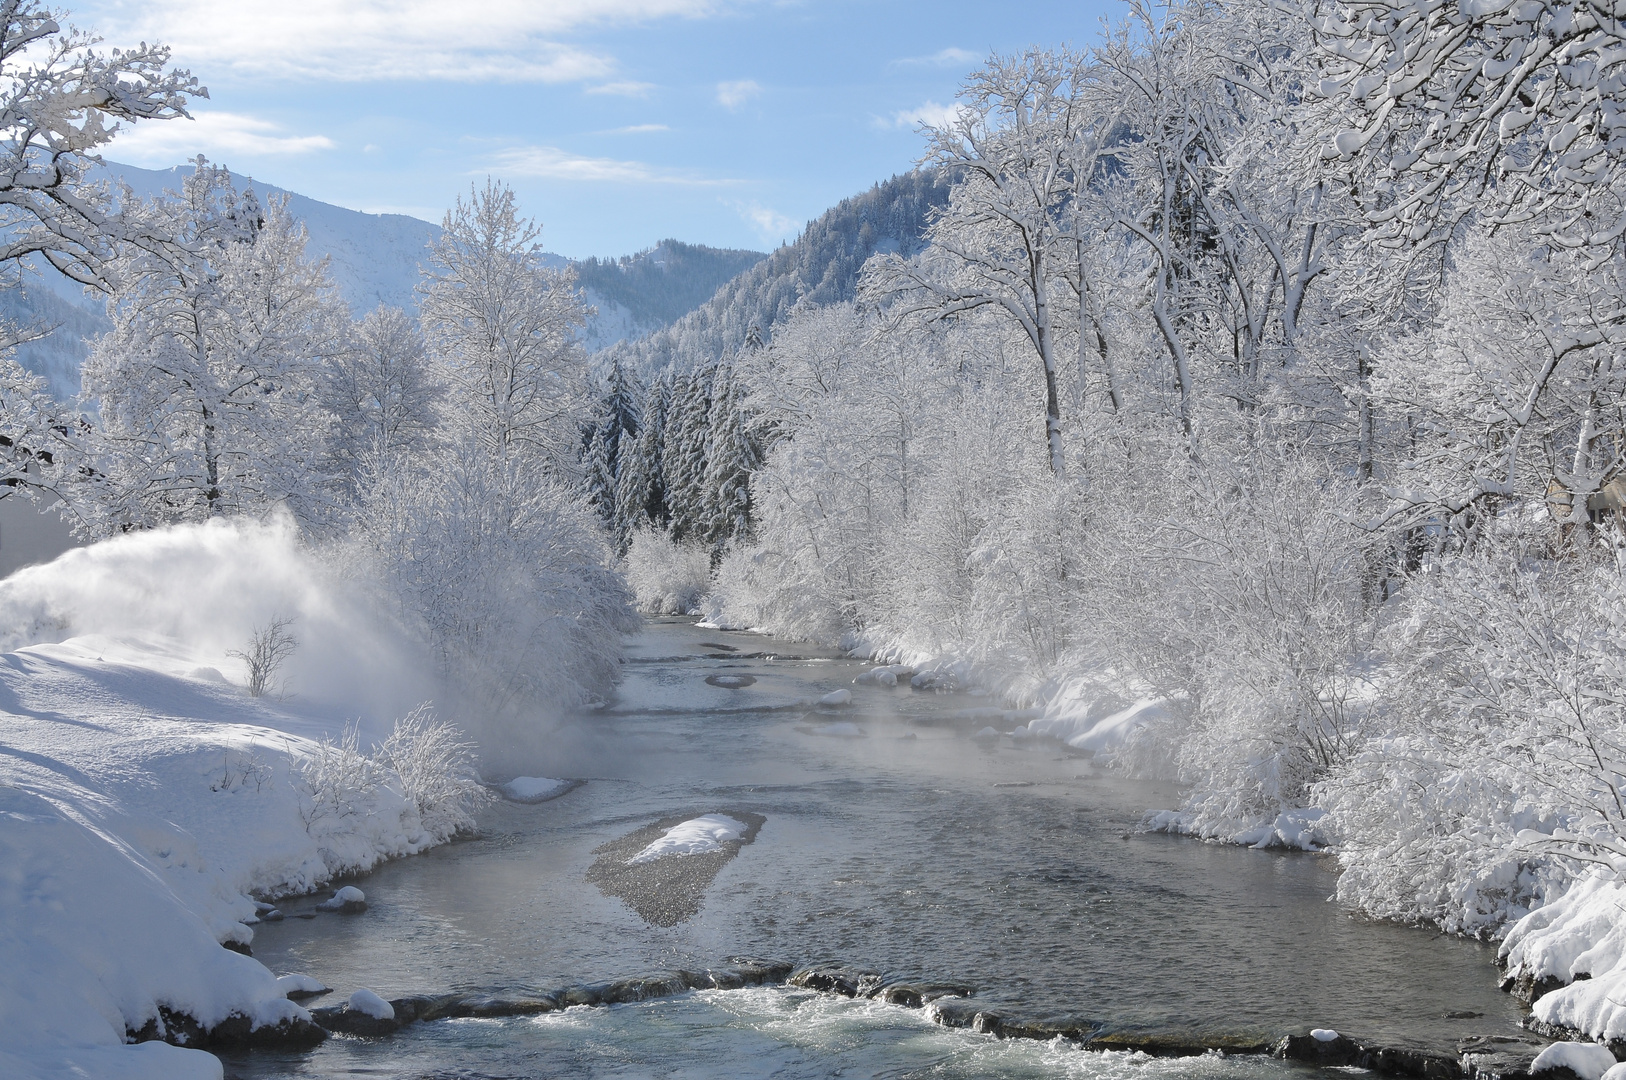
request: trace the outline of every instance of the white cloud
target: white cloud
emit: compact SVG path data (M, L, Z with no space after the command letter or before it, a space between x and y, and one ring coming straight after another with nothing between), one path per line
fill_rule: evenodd
M734 208L756 231L761 239L766 243L772 243L793 238L800 231L800 227L796 221L756 202L748 203L733 203Z
M654 88L654 84L644 82L628 81L616 81L608 83L587 87L583 93L595 95L607 95L629 97L644 97Z
M671 130L667 125L654 123L633 125L613 129L608 133L612 134L638 134L664 132Z
M962 67L980 62L984 57L973 51L955 47L949 47L927 56L904 58L891 62L895 66L924 67Z
M100 0L77 12L116 45L158 39L173 47L178 63L207 71L228 68L242 74L341 80L433 79L472 82L566 82L606 78L615 68L611 58L557 41L558 36L587 27L673 17L703 17L739 0L489 0L476 4L452 4L439 0L279 0L150 0L136 5Z
M220 111L196 111L193 120L148 121L122 130L111 145L110 154L120 160L131 164L170 167L201 152L216 160L245 156L250 157L296 155L336 148L336 143L326 136L288 134L280 125L249 115Z
M962 105L944 105L929 100L911 109L901 110L893 114L889 121L880 121L880 127L911 128L921 124L937 127L942 127L954 123L962 114Z
M710 178L650 165L642 162L590 157L576 155L555 147L529 146L511 148L494 155L492 170L506 175L577 181L698 186L720 186L738 183L734 180Z
M716 100L727 109L734 110L761 93L761 86L753 80L718 82L716 89Z

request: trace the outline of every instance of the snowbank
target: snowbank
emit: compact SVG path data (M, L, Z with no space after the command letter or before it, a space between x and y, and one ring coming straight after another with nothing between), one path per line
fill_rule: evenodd
M161 1008L211 1027L236 1013L257 1029L310 1019L261 963L221 945L250 942L258 897L309 891L338 874L368 869L383 859L415 853L445 839L445 832L426 828L398 773L322 740L341 736L344 716L363 713L366 746L386 731L388 716L370 709L413 680L387 690L359 684L395 673L403 653L340 588L330 589L280 526L208 526L142 534L83 549L0 581L0 637L11 650L0 656L0 1076L219 1077L219 1062L201 1051L123 1043L128 1031L164 1031ZM292 614L303 643L287 673L290 701L255 700L221 673L257 619Z
M1529 1070L1532 1075L1561 1068L1569 1069L1581 1080L1598 1080L1616 1064L1613 1053L1606 1047L1595 1043L1559 1042L1548 1046L1534 1059Z
M1509 932L1499 951L1513 985L1531 987L1534 993L1558 983L1568 983L1540 996L1531 1009L1533 1017L1544 1024L1572 1030L1593 1039L1626 1040L1626 917L1626 886L1610 870L1598 869L1578 880L1561 896L1523 917Z
M723 843L739 840L749 827L733 818L718 814L709 814L683 822L667 830L663 836L652 842L627 862L627 866L650 862L664 857L697 854L722 850Z

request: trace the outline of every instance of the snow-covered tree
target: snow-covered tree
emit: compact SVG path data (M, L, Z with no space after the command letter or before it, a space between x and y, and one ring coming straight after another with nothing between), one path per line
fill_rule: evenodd
M83 370L86 401L95 406L100 425L85 483L73 501L87 526L100 533L231 514L259 514L282 502L306 521L320 516L332 500L333 478L325 468L332 422L319 391L326 368L346 350L347 313L338 299L324 263L305 258L306 234L279 200L263 207L251 189L239 190L230 172L199 159L180 191L157 199L143 211L185 246L182 255L134 249L117 264L121 283L108 305L115 328L95 342Z
M13 265L24 256L39 255L58 271L83 284L104 288L114 279L110 266L123 242L158 251L173 239L164 222L144 222L139 214L113 211L103 191L86 186L83 172L97 149L111 140L122 124L185 116L188 97L207 97L207 91L187 72L170 68L168 48L155 44L124 50L99 51L93 34L60 26L61 14L36 0L0 0L0 185L0 263Z
M579 432L589 404L584 355L575 335L587 316L570 270L547 267L542 260L539 225L520 216L512 190L489 179L445 215L442 232L434 244L422 302L422 319L430 351L444 367L451 416L487 453L527 461L555 478L575 475Z
M970 77L954 117L938 126L925 126L930 147L923 161L959 177L946 210L935 218L928 232L931 248L913 259L890 255L871 269L870 291L881 296L892 295L897 314L918 313L934 321L986 308L1008 317L1031 344L1044 389L1045 440L1053 473L1064 474L1056 301L1064 270L1060 265L1063 210L1076 188L1072 146L1087 119L1080 105L1080 59L1069 52L1030 51L1018 57L995 57Z
M323 395L335 417L334 453L351 472L368 453L422 453L437 441L443 388L430 362L418 323L400 309L380 305L355 324L344 349L335 354L323 375Z

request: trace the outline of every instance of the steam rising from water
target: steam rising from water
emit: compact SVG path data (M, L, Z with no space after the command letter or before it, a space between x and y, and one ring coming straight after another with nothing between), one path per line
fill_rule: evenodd
M421 700L444 697L430 656L394 624L364 588L331 572L301 543L296 525L286 516L267 522L223 520L134 533L70 551L48 564L25 568L0 581L0 649L8 651L39 643L84 639L110 662L130 661L178 675L211 678L213 669L240 686L247 682L244 662L228 653L246 649L254 630L283 617L299 644L273 682L292 707L315 706L338 717L360 719L370 737Z

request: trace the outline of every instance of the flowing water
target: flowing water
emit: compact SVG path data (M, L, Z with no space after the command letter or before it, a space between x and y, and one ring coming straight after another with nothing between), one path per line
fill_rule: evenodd
M293 919L257 928L254 953L275 971L304 971L336 989L336 1001L363 986L387 996L470 989L541 988L716 963L739 953L805 964L835 960L891 974L965 982L1003 1015L1084 1019L1111 1030L1266 1036L1329 1026L1359 1037L1450 1051L1462 1036L1513 1033L1520 1010L1496 988L1493 948L1420 930L1356 921L1331 900L1336 869L1328 857L1233 848L1134 831L1144 810L1176 802L1172 787L1127 781L1058 746L970 737L985 724L968 697L855 686L853 707L838 713L804 704L849 683L866 666L828 651L653 619L633 644L617 700L551 735L546 763L515 758L512 770L586 778L586 784L545 804L499 803L483 815L481 836L385 867L358 881L372 906L365 915ZM227 1074L245 1077L909 1076L1286 1077L1299 1067L1253 1057L1164 1059L987 1036L936 1026L921 1011L781 987L692 993L676 998L522 1018L420 1022L385 1040L331 1039L311 1054L232 1057ZM586 880L597 848L662 819L732 811L763 816L761 832L718 872L696 916L669 927L655 926ZM707 683L707 677L745 675L756 681L738 690ZM313 900L284 905L290 915L309 911Z

